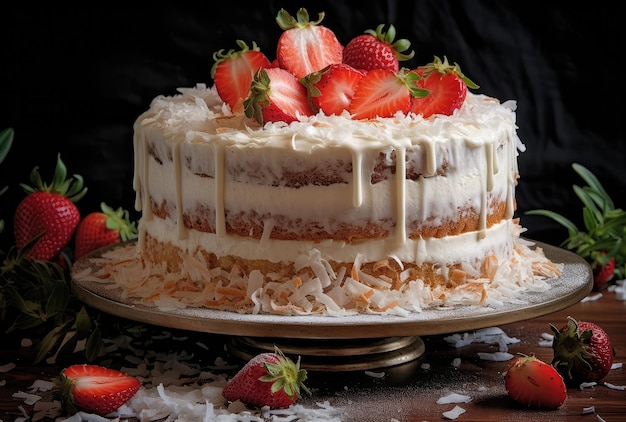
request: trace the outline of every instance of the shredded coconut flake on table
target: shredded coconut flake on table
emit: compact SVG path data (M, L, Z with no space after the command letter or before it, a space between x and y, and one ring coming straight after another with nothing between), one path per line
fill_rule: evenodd
M580 301L583 302L587 302L596 301L602 298L603 296L603 294L601 293L597 293L592 295L587 296Z
M626 385L616 385L606 382L604 382L604 385L609 388L611 389L620 390L626 390Z
M437 404L441 404L462 403L469 403L472 399L471 397L466 395L455 393L450 393L450 394L444 397L442 397L437 400Z
M515 356L507 352L496 352L492 353L478 352L478 356L483 360L499 362L508 361L510 360Z
M444 337L444 340L450 345L456 348L461 348L469 345L473 343L482 343L498 345L499 351L504 352L508 351L508 345L518 343L521 341L516 338L510 337L501 329L497 327L490 327L488 328L480 329L470 333L468 332L462 334L457 333Z
M455 406L454 408L448 411L442 413L443 417L447 419L452 419L450 420L456 419L461 415L467 411L459 406Z
M542 333L541 338L542 336L542 340L539 341L538 344L541 347L552 347L553 345L554 335L553 335L549 333Z

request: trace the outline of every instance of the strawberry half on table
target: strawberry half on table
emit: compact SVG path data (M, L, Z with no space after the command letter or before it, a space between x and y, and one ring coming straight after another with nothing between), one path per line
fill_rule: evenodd
M81 220L76 230L75 239L75 260L94 250L113 244L137 238L137 230L135 222L131 222L129 218L129 213L121 207L115 210L104 203L101 203L101 212L93 212L89 214Z
M534 356L530 356L519 354L509 362L505 375L505 387L511 399L524 406L537 408L554 409L560 407L565 401L567 397L567 391L565 383L561 375L553 366L540 360Z
M229 380L222 393L223 397L231 402L239 400L246 404L259 407L268 406L272 409L286 408L297 401L301 394L301 389L310 394L309 389L303 384L307 377L307 371L300 368L300 359L295 363L276 348L274 352L261 353L249 360L235 376Z
M60 391L62 403L69 414L74 414L78 411L86 412L104 416L117 410L136 394L141 386L140 381L135 377L120 371L96 365L86 364L77 364L64 369L55 381Z
M27 252L26 256L31 258L50 261L56 258L62 249L68 245L80 220L80 213L75 203L86 194L87 189L83 187L83 179L79 174L67 179L67 170L59 154L57 160L52 182L48 184L43 182L36 166L31 172L30 179L32 185L19 184L28 195L18 204L14 217L14 231L16 246L20 250L30 243L35 237L40 236Z

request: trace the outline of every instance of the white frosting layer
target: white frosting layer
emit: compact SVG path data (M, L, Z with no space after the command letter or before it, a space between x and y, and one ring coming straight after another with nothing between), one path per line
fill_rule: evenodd
M157 97L135 124L135 170L134 187L137 193L136 209L144 212L139 226L143 237L147 231L158 240L172 243L191 253L197 247L222 255L233 255L249 259L266 259L274 262L292 261L314 248L320 251L324 259L351 262L359 252L372 261L394 256L405 262L435 262L445 264L458 260L473 263L491 252L498 257L510 257L512 246L511 218L513 214L518 152L525 150L516 133L514 101L501 104L495 99L469 93L465 103L454 115L426 119L413 115L368 121L351 120L348 116L312 116L291 124L269 123L263 127L241 114L234 114L221 102L214 89L199 85L173 97ZM388 238L350 243L328 240L317 243L280 240L272 237L272 228L285 221L295 232L311 224L332 234L344 224L364 225L371 223L389 230ZM414 225L437 226L472 213L479 215L479 230L456 236L410 240L408 234ZM262 240L231 235L226 232L227 218L252 211L251 218L265 230ZM184 228L183 216L194 212L199 205L209 209L208 220L217 229L215 234ZM284 185L284 175L317 171L333 179L334 183L321 186L306 184L295 186ZM505 221L487 228L487 218L497 203L506 203ZM163 220L152 215L150 198L157 204L167 204L171 219ZM381 181L371 182L375 166L382 163L388 166ZM411 171L420 176L412 178L396 177ZM330 171L322 166L333 162Z

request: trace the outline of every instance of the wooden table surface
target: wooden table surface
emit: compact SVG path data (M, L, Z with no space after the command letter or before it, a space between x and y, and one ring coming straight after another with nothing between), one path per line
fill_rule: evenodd
M299 403L311 407L326 399L331 405L345 410L342 421L430 421L447 420L442 414L457 405L466 411L456 419L460 421L533 421L537 419L555 421L626 421L626 367L613 369L600 384L592 388L569 388L567 401L558 410L536 410L519 407L507 397L502 376L507 363L480 359L478 352L492 353L499 350L498 346L480 343L458 348L451 347L443 335L422 336L426 351L419 357L403 364L376 369L344 372L310 371L307 384L313 392L311 397L304 396ZM591 301L582 301L566 309L540 317L499 326L508 336L520 340L508 346L508 353L533 353L542 360L552 360L552 348L540 345L543 333L550 333L549 324L562 325L568 316L597 323L610 335L615 351L615 363L626 363L626 302L619 300L614 292L604 291L601 298ZM19 339L8 337L0 346L1 355L0 366L15 362L16 367L0 375L0 418L2 422L12 421L21 415L19 405L27 414L33 411L33 406L25 404L23 399L14 395L19 392L27 392L35 380L49 380L58 374L61 368L71 362L31 366L26 363L27 348L19 346ZM186 339L176 349L181 351L184 346L192 361L201 365L214 361L210 352L198 348L198 344L209 345L213 353L231 361L235 359L224 346L233 339L223 335L168 330L171 335L164 337ZM472 397L469 403L437 404L438 399L451 393L458 393ZM129 363L109 358L105 362L112 367ZM43 392L41 401L52 401L51 392ZM622 388L608 388L603 381ZM583 409L595 409L592 413L583 414ZM150 327L151 329L164 331L161 327ZM171 341L165 347L173 348Z

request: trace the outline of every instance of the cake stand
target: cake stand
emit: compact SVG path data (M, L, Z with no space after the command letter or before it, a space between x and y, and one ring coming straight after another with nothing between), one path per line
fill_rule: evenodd
M75 276L101 264L103 255L118 244L97 250L79 259L72 268L72 287L76 296L85 303L104 312L135 321L165 327L230 336L229 351L241 359L248 359L260 352L273 350L276 345L286 354L302 356L302 368L310 370L331 371L363 370L393 366L412 361L420 357L426 349L420 336L467 331L525 320L562 310L578 302L590 292L593 284L591 269L584 259L572 252L533 240L553 262L564 264L562 275L550 281L552 287L546 292L525 292L516 303L506 303L497 308L482 306L462 306L451 309L432 308L405 316L375 315L359 315L339 317L311 316L254 315L200 308L180 308L164 310L144 304L140 299L123 297L121 289L112 282L110 284L81 279Z

